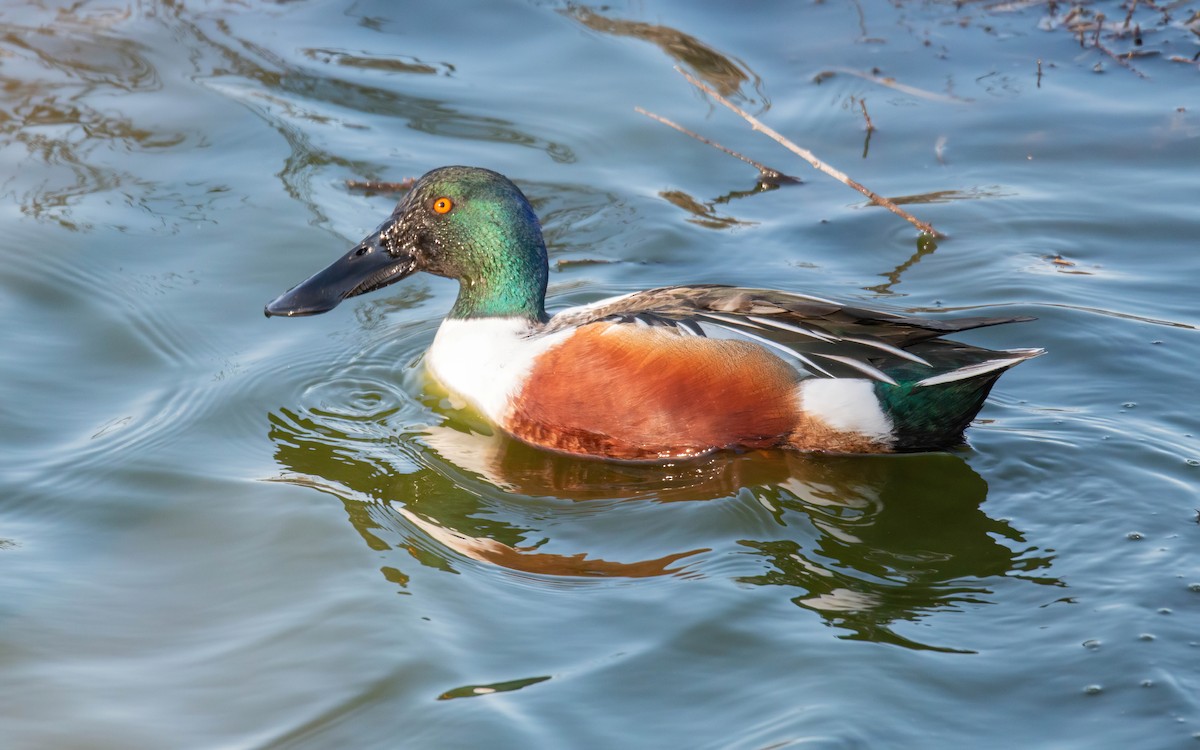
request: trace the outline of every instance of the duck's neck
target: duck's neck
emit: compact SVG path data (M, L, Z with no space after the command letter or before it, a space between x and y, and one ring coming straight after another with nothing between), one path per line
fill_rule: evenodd
M457 319L494 317L523 318L535 323L544 323L547 319L544 306L548 277L547 257L545 247L539 235L517 238L507 238L500 252L493 251L474 259L469 268L462 269L456 275L460 285L459 294L448 316Z
M545 274L536 284L520 279L507 282L483 277L477 278L464 277L459 279L460 287L458 296L447 317L454 319L493 318L498 317L527 319L531 322L542 323L548 319L544 309Z

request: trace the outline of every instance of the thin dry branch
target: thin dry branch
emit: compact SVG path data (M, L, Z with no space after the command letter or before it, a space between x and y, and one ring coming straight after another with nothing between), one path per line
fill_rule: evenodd
M1120 65L1131 71L1139 77L1145 79L1149 77L1133 66L1129 61L1129 57L1132 53L1126 56L1120 56L1110 50L1099 41L1099 34L1097 33L1093 46L1097 49L1104 53Z
M929 91L901 83L890 77L879 76L850 68L836 68L831 72L838 72L858 77L870 82L914 96L932 101L957 104L970 103L972 100L948 94L942 94Z
M369 180L346 180L345 182L347 189L375 193L404 192L410 189L415 183L415 178L409 177L400 182L389 182Z
M902 209L893 202L877 194L821 160L808 150L798 146L733 103L704 83L677 66L675 70L685 77L691 83L714 98L719 102L745 119L753 129L763 133L810 163L813 167L861 193L874 203L884 207L902 217L921 230L937 237L944 237L931 224L922 221Z
M634 107L635 111L717 149L755 167L760 173L760 181L768 185L775 185L800 182L800 180L769 167L685 128L675 122L637 106Z
M873 132L875 129L867 109L865 102L865 98L859 98L858 102L865 120L868 133Z

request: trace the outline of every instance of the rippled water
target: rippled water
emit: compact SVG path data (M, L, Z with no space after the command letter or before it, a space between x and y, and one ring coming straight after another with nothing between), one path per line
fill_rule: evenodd
M0 571L0 730L6 747L1190 747L1200 735L1200 567L1196 382L1200 135L1199 4L1142 4L1133 14L1113 1L1089 4L1075 22L1106 13L1104 34L1069 27L1069 4L896 2L733 4L399 4L387 2L8 2L0 10L0 146L8 232L0 248ZM994 347L1045 346L1050 354L1005 375L960 452L896 458L745 454L666 466L614 465L548 455L508 440L426 384L420 360L455 292L451 282L420 276L314 319L264 320L262 304L330 260L385 217L397 195L348 190L345 179L401 180L446 163L480 164L511 175L534 201L550 243L552 307L683 281L766 285L920 312L981 311L1038 316L1036 322L974 332L970 340ZM689 71L818 155L937 226L948 239L919 243L913 227L818 173L694 90L671 66ZM755 169L634 112L639 105L806 182L758 193Z

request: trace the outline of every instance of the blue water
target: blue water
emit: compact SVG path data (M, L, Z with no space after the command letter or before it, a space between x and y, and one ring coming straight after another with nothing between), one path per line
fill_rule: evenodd
M1065 24L1067 5L912 2L567 5L562 3L156 2L7 3L0 10L0 134L6 233L0 248L0 743L13 748L497 747L602 748L948 747L1176 748L1200 739L1200 442L1196 407L1200 112L1195 3L1134 12L1144 43L1135 45L1118 2L1091 2L1077 21L1105 12L1104 49L1153 53L1119 62ZM506 439L426 386L420 359L456 292L452 282L421 275L312 319L263 319L262 304L334 258L387 216L397 194L348 189L345 180L400 180L454 162L507 173L534 201L550 244L552 309L651 286L695 281L769 286L920 313L1034 315L1038 321L972 332L970 341L992 347L1045 347L1049 354L1005 374L959 452L894 458L743 454L663 467L610 465L547 455ZM796 158L686 83L679 64L784 134L946 233L937 243ZM638 105L805 182L757 193L755 169L634 112Z

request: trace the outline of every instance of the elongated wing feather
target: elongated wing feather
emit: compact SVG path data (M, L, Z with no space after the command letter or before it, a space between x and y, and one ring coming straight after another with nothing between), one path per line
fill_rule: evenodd
M747 319L743 325L769 326L817 338L825 337L840 341L854 336L869 337L902 349L914 343L956 332L1005 323L1031 320L1026 317L969 317L953 319L936 319L911 316L843 304L819 297L779 291L715 285L694 285L656 288L562 311L551 319L546 330L551 331L615 317L647 313L665 318L686 319L702 316L707 313Z
M892 385L896 382L885 370L904 361L929 368L929 378L954 379L911 349L914 345L953 333L993 325L1031 320L1027 317L968 317L953 319L932 319L847 305L819 297L779 291L715 285L691 285L652 289L569 309L554 316L544 328L545 333L605 320L629 323L685 326L686 333L702 333L701 325L717 326L795 358L815 376L866 376ZM978 348L982 359L990 351Z

